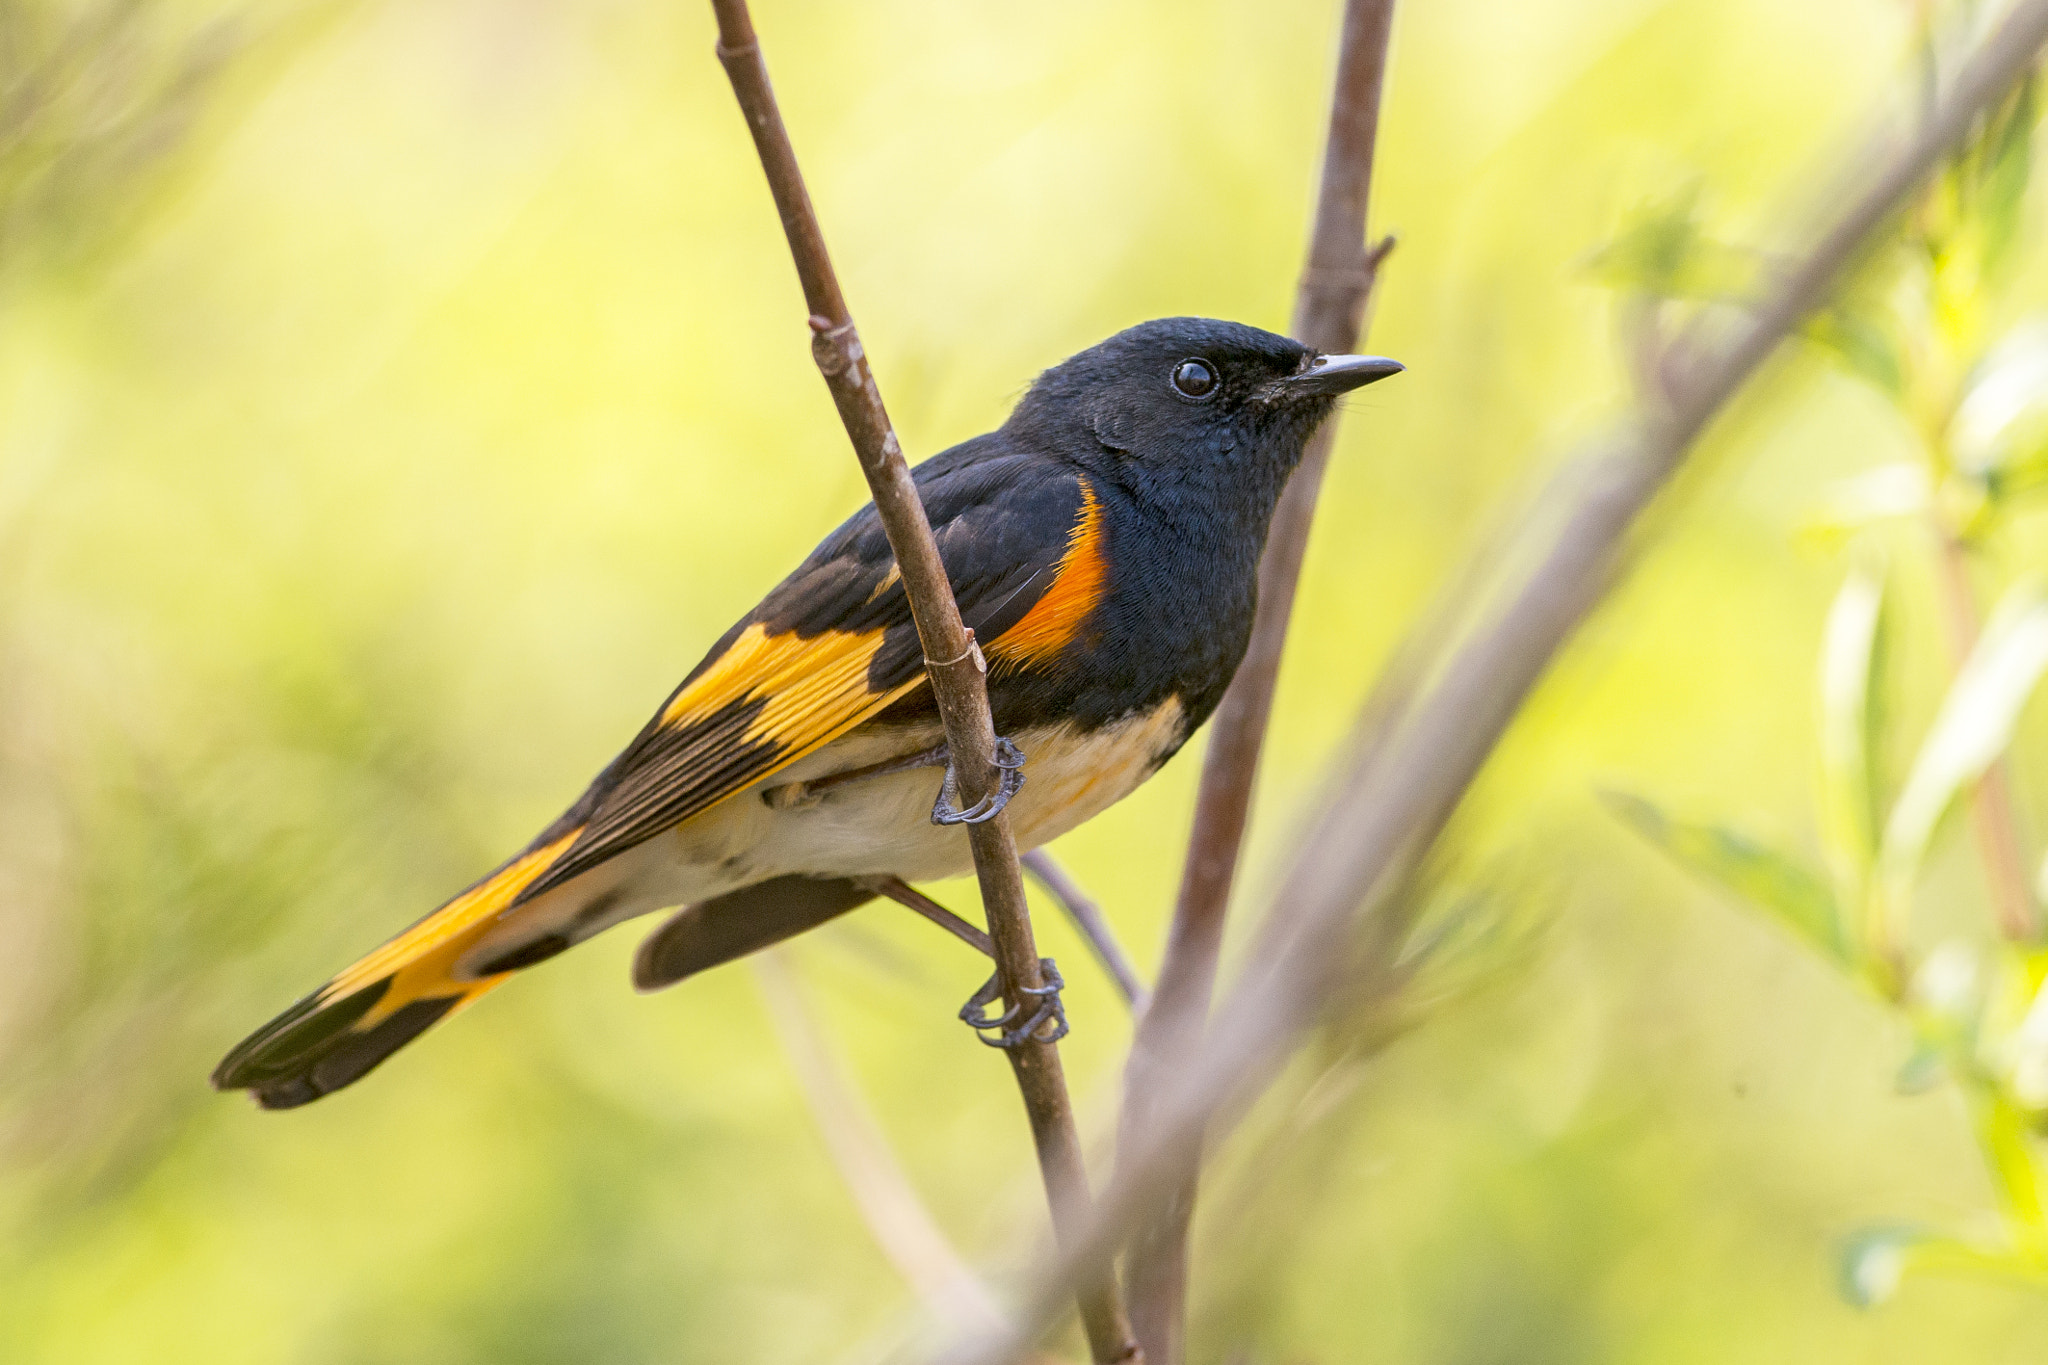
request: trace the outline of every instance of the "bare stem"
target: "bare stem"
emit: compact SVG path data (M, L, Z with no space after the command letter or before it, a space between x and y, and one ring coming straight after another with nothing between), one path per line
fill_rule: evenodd
M1596 447L1602 455L1547 552L1505 604L1462 644L1385 745L1353 762L1274 897L1260 942L1192 1064L1170 1077L1143 1143L1127 1142L1084 1239L1041 1278L1009 1337L968 1343L948 1361L988 1365L1017 1360L1054 1316L1076 1279L1099 1274L1129 1237L1179 1192L1186 1151L1241 1113L1272 1081L1301 1035L1320 1019L1340 990L1347 945L1363 923L1375 929L1402 868L1434 839L1550 662L1618 576L1640 513L1671 478L1702 431L1802 319L1823 303L1843 272L1967 134L1975 120L2028 70L2048 37L2048 0L2019 0L1960 70L1921 129L1900 145L1882 143L1855 167L1858 183L1833 198L1843 208L1744 318L1704 318L1669 345L1653 370L1659 381L1615 433Z
M913 911L986 956L994 957L994 948L990 935L962 919L947 908L897 877L873 878L867 883L876 893Z
M1248 652L1212 723L1179 895L1153 1002L1142 1017L1128 1065L1119 1160L1155 1124L1161 1087L1196 1046L1208 1014L1223 938L1226 914L1275 693L1280 662L1316 502L1338 423L1334 414L1314 436L1275 513L1259 577L1259 605ZM1370 184L1394 0L1349 0L1345 13L1314 228L1294 310L1294 337L1322 352L1341 353L1354 350L1383 248L1369 253L1364 239ZM1126 1265L1126 1285L1137 1335L1153 1365L1177 1365L1183 1360L1188 1238L1200 1162L1199 1137L1179 1155L1183 1175L1178 1192L1133 1242Z
M2033 942L2038 933L2027 874L2018 840L2018 827L2008 783L2006 762L2001 757L1989 765L1971 793L1971 816L1999 927L2006 938L2019 942ZM1946 526L1936 523L1933 534L1937 537L1944 613L1956 666L1961 667L1976 645L1980 628L1976 601L1969 581L1967 550Z
M856 452L902 577L962 798L970 807L996 788L995 742L982 653L961 618L925 512L876 385L833 267L772 87L745 0L712 0L719 31L717 51L749 126L794 259L810 314L813 354ZM1056 1046L1033 1038L1007 1051L1027 1110L1058 1241L1067 1245L1089 1218L1091 1200L1074 1113ZM969 827L969 837L1005 998L1015 1008L1044 984L1007 814ZM1095 1275L1078 1296L1084 1326L1097 1363L1138 1360L1113 1273Z
M1143 1013L1150 995L1099 906L1044 848L1025 853L1021 859L1024 870L1053 898L1086 941L1134 1013Z
M786 962L786 949L777 948L753 958L753 970L801 1090L838 1169L879 1247L932 1313L964 1330L985 1331L1001 1322L1001 1311L990 1293L949 1242L896 1159L881 1128L815 1019L797 977Z

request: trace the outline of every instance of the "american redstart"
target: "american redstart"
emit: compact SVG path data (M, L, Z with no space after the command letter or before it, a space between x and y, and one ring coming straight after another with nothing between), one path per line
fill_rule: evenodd
M235 1048L211 1077L219 1089L250 1089L265 1108L297 1107L352 1083L433 1024L524 969L635 915L682 906L638 951L634 984L654 990L822 923L873 898L874 879L935 880L971 870L970 844L952 800L942 731L893 556L872 505L852 516L718 641L625 750L525 851L336 977ZM1001 427L924 461L913 472L963 616L986 652L990 703L1007 764L1012 830L1024 850L1056 838L1130 793L1174 754L1217 705L1248 647L1259 563L1277 498L1338 396L1403 368L1382 357L1319 354L1287 337L1223 321L1180 317L1139 324L1043 373Z

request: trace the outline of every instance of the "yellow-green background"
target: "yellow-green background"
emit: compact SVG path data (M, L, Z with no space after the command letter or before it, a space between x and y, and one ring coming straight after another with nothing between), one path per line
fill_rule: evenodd
M555 0L411 0L324 11L263 39L171 160L92 193L8 260L0 309L0 1361L87 1363L858 1361L884 1354L915 1310L833 1171L746 966L649 998L627 988L630 927L525 977L338 1098L282 1115L207 1090L206 1071L241 1034L518 845L568 801L729 622L863 497L858 475L808 357L799 293L701 4ZM1845 1306L1834 1283L1842 1238L1888 1221L1966 1224L1991 1199L1955 1093L1895 1094L1903 1030L1788 938L1666 866L1595 804L1599 785L1625 785L1811 849L1812 655L1841 561L1798 535L1831 480L1906 449L1881 402L1809 360L1785 365L1721 432L1637 574L1565 658L1491 769L1458 829L1459 863L1533 928L1523 949L1388 1050L1256 1120L1198 1233L1196 1359L1283 1362L2018 1362L2048 1355L2048 1306L2005 1287L1919 1279L1873 1313ZM1244 889L1256 907L1336 738L1393 642L1472 544L1622 398L1611 305L1584 263L1634 207L1698 184L1717 229L1767 241L1791 209L1830 203L1824 169L1906 65L1908 7L1879 0L1440 0L1401 7L1372 207L1398 235L1370 338L1410 371L1350 403L1307 572ZM1337 9L1326 3L760 3L763 40L851 301L913 459L994 425L1037 370L1133 321L1187 312L1284 327L1312 196ZM875 908L802 942L789 956L941 1224L996 1281L1036 1247L1041 1207L1009 1071L950 1017L982 966L903 914ZM1157 958L1199 756L1060 845L1148 971ZM1108 1128L1129 1022L1073 937L1048 913L1040 932L1073 981L1068 1066L1092 1132ZM1944 667L1910 537L1899 538L1908 720L1921 724ZM1936 901L1972 903L1967 841L1950 834ZM2016 755L2022 807L2040 798L2037 734ZM2037 257L2005 306L2048 296Z

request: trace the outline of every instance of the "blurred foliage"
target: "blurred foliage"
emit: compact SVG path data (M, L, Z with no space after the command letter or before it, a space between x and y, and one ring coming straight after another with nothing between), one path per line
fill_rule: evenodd
M1916 446L1909 458L1857 474L1836 489L1820 522L1831 540L1858 537L1857 559L1827 614L1819 673L1820 824L1831 878L1786 851L1725 827L1680 822L1638 795L1613 794L1614 810L1675 860L1774 918L1889 1006L1911 1033L1912 1048L1897 1081L1902 1093L1920 1093L1947 1079L1958 1087L1997 1200L1997 1221L1951 1232L1917 1226L1875 1228L1853 1236L1844 1255L1843 1293L1863 1306L1891 1297L1907 1272L1933 1271L2048 1288L2048 926L2048 862L2037 880L2018 862L2022 837L2005 770L2023 708L2048 669L2048 607L2036 556L2013 528L2048 467L2048 376L2041 315L2004 316L2004 288L2030 239L2024 227L2039 114L2036 77L1987 114L1851 287L1808 336L1844 370L1881 393ZM1881 523L1909 524L1914 540L1897 550L1934 561L1954 673L1898 782L1886 762L1908 733L1886 703L1894 653L1939 654L1942 644L1894 643ZM1935 841L1965 806L1976 823L1984 882L1978 895L1950 901L1939 937L1916 935L1916 906ZM1682 262L1712 249L1689 211L1659 249L1605 254L1637 265L1632 277L1609 277L1654 295L1704 273ZM1962 12L1924 16L1919 65L1935 81L1944 69ZM1977 595L1986 590L2000 595L1980 628ZM1725 303L1740 293L1731 288L1691 295ZM1980 922L1967 928L1953 919L1966 906Z
M240 1034L493 862L561 808L716 636L862 496L807 350L799 296L701 7L622 0L430 0L299 10L110 2L5 10L10 89L60 51L74 65L5 156L0 363L0 1360L42 1362L868 1361L902 1341L915 1309L839 1183L744 970L645 999L627 989L628 930L537 970L344 1095L284 1116L209 1094L204 1075ZM1895 925L1904 972L1846 992L1800 938L1758 930L1608 816L1596 793L1625 787L1722 821L1656 817L1702 860L1733 859L1753 887L1820 886L1852 946L1875 941L1854 869L1870 867L1957 666L1942 647L1946 527L1977 601L2001 601L2048 550L2031 444L2048 288L2038 185L1978 177L1931 200L1840 310L1896 363L1896 398L1812 350L1787 362L1722 425L1657 547L1552 675L1462 812L1416 943L1437 945L1392 1013L1366 1010L1303 1056L1223 1157L1196 1231L1202 1361L2026 1361L2038 1355L2048 1304L1956 1276L1916 1278L1876 1316L1841 1302L1830 1252L1862 1235L1861 1284L1984 1254L1970 1212L1999 1204L1969 1134L2025 1156L2034 1111L1974 1108L1975 1082L1893 1085L1919 1033L1933 1039L1932 1081L2026 1029L1969 841L1933 822ZM1347 416L1301 598L1245 885L1255 907L1366 685L1438 582L1624 393L1611 295L1585 269L1637 222L1664 221L1634 249L1702 307L1783 252L1782 187L1816 182L1875 93L1910 86L1916 11L1887 1L1455 0L1401 10L1374 199L1377 225L1398 232L1372 334L1410 373L1361 396ZM1188 311L1283 325L1306 233L1337 7L1059 0L1033 8L762 3L756 17L854 307L909 450L925 454L991 426L1037 369L1138 319ZM950 1019L981 967L919 922L881 906L794 944L789 960L942 1228L992 1281L1021 1264L1042 1207L1008 1070ZM1193 753L1058 849L1148 966L1158 958L1196 767ZM1047 913L1041 931L1071 980L1068 1064L1089 1130L1106 1137L1129 1025L1083 948ZM2045 716L2014 701L2005 764L2022 832L2035 837ZM1809 680L1818 637L1884 652L1816 729ZM2038 619L2023 585L2001 625L2017 672ZM1810 773L1824 758L1851 776L1815 810ZM1846 538L1862 596L1831 616ZM2013 230L1979 240L1999 193Z
M260 25L252 14L137 3L133 0L10 0L0 8L0 263L9 277L66 275L100 262L146 215L221 103L228 74L267 38L276 38L280 16L304 17L283 6Z

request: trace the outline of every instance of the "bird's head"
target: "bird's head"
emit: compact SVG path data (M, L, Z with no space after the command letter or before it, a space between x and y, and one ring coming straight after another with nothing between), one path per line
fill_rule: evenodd
M1182 316L1142 323L1072 357L1042 374L1009 419L1009 430L1041 434L1067 450L1084 449L1111 464L1167 479L1214 472L1285 476L1298 462L1307 440L1341 395L1403 370L1398 362L1375 356L1323 355L1287 337L1237 323Z

